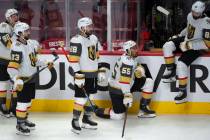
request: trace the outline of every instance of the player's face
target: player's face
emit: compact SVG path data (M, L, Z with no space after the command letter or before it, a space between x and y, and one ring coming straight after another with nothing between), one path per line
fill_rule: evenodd
M131 53L131 56L135 58L135 56L136 58L138 54L137 53L137 45L135 46L130 49Z
M25 40L28 40L30 37L30 29L29 29L25 31L24 30L23 36Z
M9 23L14 26L16 22L20 21L19 20L19 18L18 14L15 14L11 15L9 19Z
M192 10L192 15L194 19L197 19L201 17L201 13L197 13L193 11Z
M94 28L92 24L87 26L86 25L85 32L87 36L88 34L88 36L92 34Z

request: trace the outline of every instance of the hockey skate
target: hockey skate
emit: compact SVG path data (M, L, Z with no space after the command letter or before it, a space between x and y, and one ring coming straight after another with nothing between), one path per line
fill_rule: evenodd
M108 119L110 119L110 114L105 114L105 108L98 108L95 113L97 117ZM109 109L109 113L110 111L112 109Z
M72 132L77 133L75 134L80 134L81 130L81 128L79 124L79 120L75 119L73 119L72 122Z
M140 102L140 110L138 116L138 118L152 118L156 117L155 111L151 110L149 106L149 105L151 101L151 99L146 99L142 97L141 101Z
M10 113L10 117L16 117L16 111L12 111L11 109Z
M180 92L174 99L176 104L180 104L188 102L187 101L187 94L186 90L184 90Z
M16 125L16 131L17 129L16 134L20 135L29 136L30 134L30 130L26 127L25 123L21 123Z
M140 112L138 114L138 118L152 118L156 117L155 111L151 110L148 105L141 105L140 108Z
M4 110L1 106L0 108L0 115L7 118L10 118L10 112L6 110Z
M96 130L97 128L97 123L91 120L91 116L89 115L84 115L82 121L82 128L87 129Z
M31 121L26 120L25 122L25 126L30 130L35 130L35 125L36 127L35 123L29 122Z

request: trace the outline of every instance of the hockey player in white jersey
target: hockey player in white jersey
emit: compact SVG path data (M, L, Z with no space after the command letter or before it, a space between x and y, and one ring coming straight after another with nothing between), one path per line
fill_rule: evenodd
M176 103L181 103L186 102L187 92L187 90L186 92L188 76L187 78L188 72L188 66L195 60L204 53L207 48L206 44L203 39L204 36L208 35L208 28L207 30L205 29L209 27L208 18L203 15L203 13L205 9L205 3L204 3L200 1L196 1L192 6L191 12L188 14L187 19L187 26L185 30L181 39L180 38L176 38L164 44L163 49L164 56L167 69L165 74L162 78L171 79L169 78L174 79L173 77L175 77L177 71L180 92L178 96L177 95L174 99ZM182 51L182 55L179 58L177 64L177 69L176 71L175 61L175 57L173 53L176 49L180 49Z
M130 107L132 106L133 98L133 92L142 92L142 97L140 103L140 110L138 116L140 118L151 118L156 116L155 111L151 110L149 107L153 93L153 89L154 81L150 78L146 76L145 71L142 65L138 64L135 60L135 59L137 55L136 43L133 41L128 41L124 43L123 48L125 52L117 61L115 64L112 74L109 80L109 92L111 99L113 108L98 108L96 112L96 115L103 118L114 119L123 119L126 108L126 107Z
M35 124L29 121L28 120L28 107L30 107L31 103L31 99L34 98L35 94L35 82L33 79L29 79L37 70L37 66L47 66L48 64L48 68L51 68L53 64L52 62L48 62L42 61L37 58L35 49L34 44L33 44L29 41L28 40L30 36L30 28L28 24L21 22L20 22L15 25L14 30L15 33L18 39L13 42L12 48L10 53L11 57L7 70L9 74L10 77L14 83L14 88L17 92L17 97L18 95L17 102L16 112L17 122L16 128L17 130L17 134L25 135L29 135L30 134L30 130L35 129ZM27 80L27 82L23 82Z
M79 34L71 38L70 43L70 53L69 58L70 64L72 67L74 71L74 81L75 85L74 88L75 92L74 99L73 116L72 123L72 131L78 134L81 132L81 128L93 129L97 129L97 123L91 120L91 112L85 108L87 108L87 99L85 94L84 89L88 95L89 96L96 93L97 91L97 80L103 81L105 78L105 73L103 67L99 68L99 64L98 66L99 60L99 54L98 49L100 42L99 44L98 38L94 35L92 33L93 29L93 25L92 21L93 20L88 17L84 17L84 18L79 19L77 25L79 30ZM84 114L82 120L82 126L80 127L79 120L81 114L83 110L84 109Z
M188 73L188 68L192 62L202 55L205 54L210 46L210 21L209 17L204 17L203 13L205 9L205 3L204 3L200 1L196 1L192 6L192 10L191 14L188 15L188 20L187 33L185 37L185 41L180 44L180 47L183 52L183 53L178 60L177 65L177 71L179 86L180 93L175 97L175 102L178 103L182 103L187 102L187 93Z
M18 15L18 11L15 9L8 9L5 14L5 17L6 21L1 23L0 24L0 114L7 117L10 117L10 110L15 116L16 99L17 95L15 91L14 90L12 94L12 98L11 102L12 104L9 110L6 109L6 97L11 87L11 85L9 81L9 76L7 72L7 68L10 58L10 49L12 45L12 39L11 39L13 35L13 28L16 22L18 22L19 18Z

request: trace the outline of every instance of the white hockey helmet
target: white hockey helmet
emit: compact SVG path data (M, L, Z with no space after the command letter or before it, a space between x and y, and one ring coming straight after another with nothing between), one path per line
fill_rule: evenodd
M14 29L15 34L19 36L19 33L22 33L27 30L31 28L30 27L27 23L21 22L19 22L15 24Z
M130 40L128 41L126 41L123 45L123 50L125 51L130 50L130 48L134 47L136 44L134 41Z
M82 17L84 18L80 18L78 21L77 25L79 29L80 31L81 29L81 27L85 27L89 25L93 24L92 19L88 17Z
M5 12L5 17L8 21L8 18L15 14L18 14L18 11L15 9L7 9L6 14Z
M193 3L192 8L191 10L196 13L201 14L204 12L205 8L205 3L200 1L195 1L197 2Z

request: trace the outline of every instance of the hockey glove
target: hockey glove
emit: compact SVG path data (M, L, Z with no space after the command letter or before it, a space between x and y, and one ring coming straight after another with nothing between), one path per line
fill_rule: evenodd
M84 74L76 73L75 74L75 78L74 76L75 80L75 85L76 85L80 88L82 88L84 86L85 82L85 75Z
M188 51L186 50L191 50L192 48L192 43L189 41L185 41L180 43L180 48L182 51L183 52Z
M16 75L13 79L14 83L14 90L18 91L19 92L23 90L23 87L24 83L22 79L21 79L17 76Z
M124 95L123 104L126 106L131 107L132 105L133 99L133 95L130 93L125 93Z
M101 83L105 82L106 78L106 69L104 68L100 68L98 71L98 82Z
M48 69L51 70L49 69L53 68L54 64L53 62L47 62Z
M135 77L138 78L145 77L145 72L144 68L140 65L139 67L138 65L134 72Z

